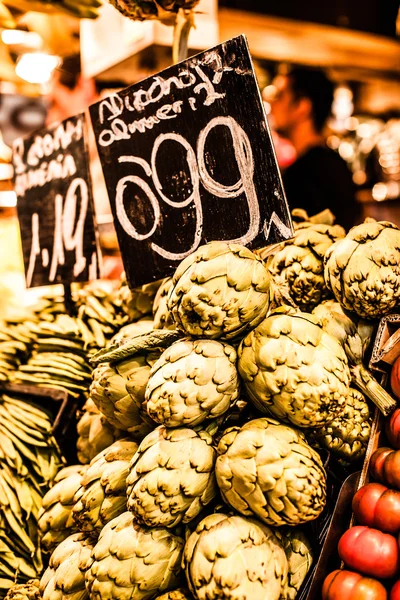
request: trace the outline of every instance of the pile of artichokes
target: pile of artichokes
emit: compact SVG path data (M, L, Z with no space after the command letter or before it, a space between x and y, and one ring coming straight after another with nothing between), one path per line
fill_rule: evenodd
M42 599L116 600L123 597L133 600L295 600L313 563L314 540L307 539L307 525L323 513L327 499L327 476L320 452L328 450L341 467L355 470L364 456L371 428L371 400L390 412L393 400L383 394L363 363L375 325L371 320L395 307L400 293L400 231L390 224L369 222L355 228L346 236L342 228L309 221L297 226L294 240L285 244L275 257L265 259L240 245L215 242L202 246L179 265L173 277L131 294L125 285L117 294L116 306L130 305L130 315L104 349L90 354L92 383L79 427L79 464L62 470L42 502L39 523L42 548L50 553L49 565L39 581ZM26 593L19 588L9 592L27 598L36 584L28 583Z

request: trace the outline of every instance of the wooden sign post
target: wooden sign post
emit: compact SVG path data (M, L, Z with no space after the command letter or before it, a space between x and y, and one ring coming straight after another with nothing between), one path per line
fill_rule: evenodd
M240 36L181 63L105 99L89 108L128 281L131 288L172 274L179 262L201 245L214 239L235 242L254 248L280 243L293 237L292 224L261 98L245 36Z
M85 115L81 114L48 128L35 133L28 138L16 140L13 147L14 181L17 198L17 211L20 225L27 287L33 287L61 283L65 285L67 302L70 283L99 278L99 247L95 224L92 191L87 152L84 135L85 125Z

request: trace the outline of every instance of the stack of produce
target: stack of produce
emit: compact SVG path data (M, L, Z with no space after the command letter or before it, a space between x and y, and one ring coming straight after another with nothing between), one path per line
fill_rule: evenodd
M91 376L91 371L87 355L90 345L94 346L94 336L89 340L84 338L76 319L65 314L59 314L53 322L43 322L31 327L37 338L34 350L26 365L21 365L13 375L12 380L18 383L33 384L43 387L51 387L68 391L73 396L78 397L88 389Z
M38 518L43 496L56 475L62 463L57 445L51 433L51 420L46 412L33 404L23 401L16 397L4 395L0 397L0 539L1 550L0 571L0 595L4 595L14 582L25 582L41 574L42 564L38 533Z
M372 600L400 600L400 555L398 538L400 531L400 409L396 409L385 422L385 432L388 446L382 446L375 450L369 460L369 473L370 481L359 488L351 501L356 524L344 533L339 542L338 552L345 565L345 569L335 571L326 578L323 588L323 600L334 600L338 598L356 598ZM396 359L391 372L391 387L395 397L400 398L399 375L400 359Z
M73 595L84 600L136 599L193 600L296 600L314 556L303 526L320 517L327 501L327 478L318 448L325 447L346 467L362 460L370 432L370 416L366 393L385 410L392 410L393 400L380 392L362 363L372 328L347 310L341 297L325 304L318 315L316 303L332 294L331 276L349 282L360 307L371 292L384 313L391 304L387 297L398 294L394 286L381 296L378 287L365 286L364 258L370 259L375 232L382 236L378 258L383 282L397 278L397 265L388 257L395 244L390 236L395 230L400 248L400 232L387 224L365 223L342 239L342 234L299 227L307 237L311 255L318 257L319 265L312 275L321 278L324 251L326 288L319 278L318 300L301 307L281 306L272 301L272 274L261 258L239 245L214 242L200 248L179 265L172 279L163 281L152 307L138 310L140 296L131 301L131 318L155 317L122 329L107 346L92 357L92 382L81 429L81 448L89 465L83 473L78 466L61 478L45 499L41 519L43 536L52 552L48 568L41 579L40 589L43 599ZM300 272L307 269L309 255L300 253L295 269L300 280L309 282ZM343 259L344 248L355 241L354 254ZM381 245L388 231L391 244Z
M8 380L11 372L17 369L21 363L28 359L32 345L36 337L31 330L25 325L21 323L6 323L2 322L0 329L0 380Z
M77 316L71 316L60 311L61 304L57 298L40 302L36 310L38 323L28 323L27 330L30 335L35 337L34 349L26 364L21 364L10 379L15 382L66 390L72 396L78 398L88 391L91 378L90 356L98 350L106 345L119 328L128 322L129 318L118 301L113 302L113 294L109 294L100 287L89 284L73 295Z
M62 514L62 530L55 531L52 539L66 538L54 549L49 568L40 582L43 598L75 582L74 592L84 594L83 570L88 598L128 597L150 599L167 593L169 597L205 598L232 587L232 598L270 597L294 599L312 563L311 549L299 527L319 516L326 503L326 475L319 454L307 444L304 434L286 424L255 413L250 420L237 410L242 398L237 346L244 337L243 349L265 320L270 306L270 276L262 261L244 247L215 243L202 248L180 265L172 281L167 282L170 292L163 295L164 324L173 320L179 330L157 329L143 333L132 327L132 337L117 335L109 346L91 359L95 367L89 398L112 426L124 431L127 439L116 441L92 460L75 493L72 510L68 492L74 489L74 473L60 481L51 503L47 498L41 519L47 524L45 535L51 539L46 510L54 512L57 504ZM318 355L320 370L326 368L328 378L333 363L338 372L332 376L333 391L318 389L322 404L332 403L332 419L344 403L349 387L349 372L343 349L317 322L312 325L329 344ZM226 430L226 420L232 413L243 415L237 426ZM211 544L214 549L206 571L203 565ZM289 311L277 316L295 321L297 317ZM271 528L286 525L278 537ZM246 357L254 371L256 356ZM181 587L185 577L190 592ZM160 313L158 297L154 314ZM248 454L249 443L255 453ZM299 526L288 532L287 526ZM229 573L238 573L232 581ZM221 506L220 493L226 504Z
M325 580L323 588L323 600L355 598L374 600L397 600L400 596L400 556L398 540L400 529L400 478L399 474L400 454L399 431L400 409L396 409L387 424L388 441L397 449L382 447L375 451L370 460L369 471L375 482L368 483L359 489L353 498L352 507L357 524L345 532L339 542L338 548L339 554L345 565L345 569L331 573Z

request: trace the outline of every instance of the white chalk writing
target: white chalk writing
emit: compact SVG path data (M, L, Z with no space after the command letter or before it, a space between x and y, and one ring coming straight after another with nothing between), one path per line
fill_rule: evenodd
M49 281L54 283L59 265L65 265L65 251L75 251L75 260L73 271L75 278L86 268L86 259L83 252L84 228L89 200L89 194L87 184L82 178L75 178L71 183L65 197L65 203L61 194L54 194L54 228L52 254L49 272ZM42 267L46 268L49 264L49 252L47 248L40 249L39 213L34 212L31 220L32 232L32 238L30 256L26 276L27 286L31 286L38 256L41 256ZM80 199L79 217L76 219L78 199ZM94 266L92 257L92 271L97 267L97 258Z
M225 199L236 198L243 194L248 202L249 224L247 231L238 235L236 239L226 241L245 244L249 243L259 234L260 218L258 199L253 179L254 173L254 164L252 148L247 135L233 117L215 117L200 133L197 144L197 154L187 140L181 135L174 133L162 134L157 137L153 146L150 164L142 158L131 156L123 156L119 158L119 163L135 163L141 166L147 176L151 178L160 199L170 206L181 209L193 204L195 212L194 238L190 248L180 253L173 253L153 242L151 246L154 252L169 260L181 260L193 252L200 244L203 234L203 212L201 200L200 184L210 193L217 197ZM116 213L120 224L127 234L134 239L141 241L151 238L161 224L161 210L159 200L148 183L136 175L127 175L119 180L116 191ZM186 150L186 161L189 168L192 190L186 199L180 201L174 200L165 195L157 170L157 157L160 146L167 141L179 143ZM208 135L217 127L226 127L230 130L235 157L241 178L235 184L227 186L213 179L207 169L205 162L205 147ZM135 185L143 191L151 206L153 215L152 225L147 233L139 233L131 221L125 207L127 184Z

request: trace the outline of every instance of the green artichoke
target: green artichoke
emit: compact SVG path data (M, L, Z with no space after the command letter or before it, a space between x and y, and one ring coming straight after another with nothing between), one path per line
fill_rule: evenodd
M327 287L332 291L337 301L347 310L357 313L360 317L370 319L381 318L397 306L400 298L400 231L394 223L384 222L367 221L362 224L352 228L344 239L338 241L328 249L325 258L325 279Z
M158 290L154 300L153 308L154 328L157 329L175 329L175 324L167 305L168 296L173 286L173 281L172 276L163 280L163 282Z
M179 585L180 565L184 543L182 539L164 528L144 529L135 522L133 516L130 512L125 512L108 523L103 529L92 554L91 565L86 574L86 586L91 600L120 600L125 599L145 600Z
M197 600L207 600L217 598L223 600L279 600L281 592L287 581L288 565L283 548L271 530L263 524L251 519L246 519L239 516L227 516L223 514L213 514L202 520L186 542L183 561L189 588Z
M109 1L124 15L134 20L159 20L167 24L171 24L175 19L176 14L179 9L190 10L198 4L199 0L113 0Z
M320 446L329 450L345 465L361 460L365 455L371 432L371 425L369 408L362 393L355 389L350 388L344 413L325 426L311 431L307 434L307 438L311 444L315 442Z
M38 518L38 525L41 537L41 544L48 552L52 552L62 541L78 530L72 516L72 511L74 504L74 497L80 486L82 477L87 467L78 464L62 469L55 478L53 487L47 492L43 498L41 511Z
M30 579L27 583L21 584L17 584L8 590L7 594L4 600L41 600L41 597L39 587L39 579Z
M267 313L270 302L270 276L263 262L247 248L236 244L227 244L223 242L213 242L199 248L180 263L173 278L173 286L168 297L168 307L177 326L181 330L194 337L231 339L243 336L261 322Z
M214 472L216 453L212 446L212 437L204 431L196 432L187 428L170 429L160 426L147 436L141 443L138 451L132 460L127 481L128 509L132 511L137 521L151 527L173 527L181 522L187 523L197 516L203 508L215 497L217 490Z
M159 360L154 365L146 389L145 396L148 414L155 421L168 427L195 426L206 420L222 416L237 401L239 394L239 379L236 366L237 354L233 346L214 340L184 340L176 342L164 351Z
M299 591L313 563L313 554L311 546L308 540L300 528L294 528L288 527L275 530L275 534L282 545L284 549L288 563L288 578L287 583L282 592L280 600L296 600Z
M156 426L148 415L144 403L146 386L149 379L151 368L161 355L163 350L180 336L176 331L158 330L153 330L148 333L135 336L121 343L114 343L108 348L97 353L91 360L93 364L97 365L92 374L93 381L90 390L91 397L100 410L111 424L130 433L136 439L141 440Z
M310 314L298 312L290 308L278 310L267 318L243 340L239 349L239 371L250 399L258 409L279 419L299 427L321 427L343 413L350 382L350 374L346 354L337 340L326 332L318 323L317 319Z
M193 600L193 597L188 590L183 588L179 588L179 589L168 592L162 595L157 597L155 600Z
M100 452L110 445L123 434L122 432L112 426L100 412L93 400L89 398L83 407L83 410L78 422L77 427L78 438L77 443L77 454L79 462L83 464L87 464Z
M90 389L90 396L101 412L114 427L127 431L136 439L141 439L151 431L152 427L142 406L145 388L150 372L151 367L160 356L160 352L154 352L147 355L141 355L112 365L108 363L102 363L95 368L92 375L93 379ZM130 377L135 380L137 395L133 398L126 387Z
M161 281L152 282L134 290L130 290L124 279L123 280L120 288L115 295L115 303L121 305L122 309L128 316L130 321L137 321L148 315L151 316L152 312L153 304L156 293L160 285ZM119 4L124 2L124 0L114 0ZM126 1L129 5L130 0Z
M304 312L309 312L330 294L325 284L323 260L327 250L334 242L345 236L345 231L339 224L334 226L304 222L296 226L293 240L288 241L275 255L268 257L266 265L273 278L275 284L287 285L289 293L295 304Z
M217 482L224 500L241 514L249 516L255 515L268 525L278 526L285 525L298 525L317 518L325 506L326 498L326 475L319 454L308 445L303 434L296 430L271 419L261 418L246 423L242 428L234 427L227 430L220 440L217 451L216 472Z
M375 328L372 324L346 312L338 302L331 300L323 303L314 309L313 313L327 332L338 340L345 350L349 362L351 375L354 383L365 395L369 397L386 417L395 410L397 403L376 380L363 364L364 356L373 338Z
M136 443L127 439L116 442L93 459L83 476L81 480L81 485L75 496L76 502L72 511L73 518L81 532L93 535L99 534L104 525L119 515L126 511L126 479L129 472L129 465L138 448Z
M48 568L44 573L40 581L40 590L43 600L88 600L89 596L85 588L85 573L90 564L90 558L93 547L90 541L82 533L75 533L62 542L51 555Z

